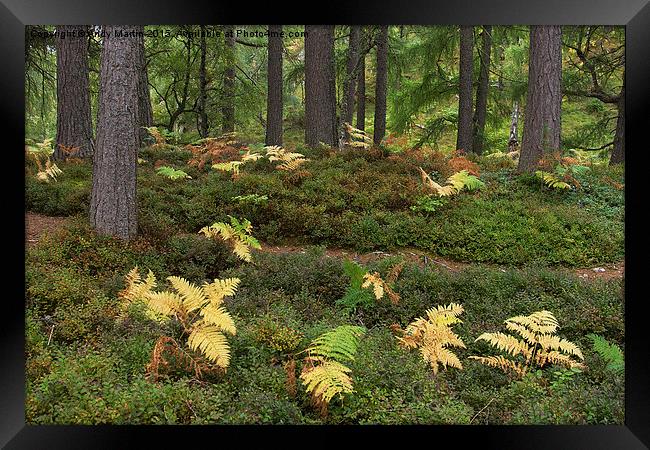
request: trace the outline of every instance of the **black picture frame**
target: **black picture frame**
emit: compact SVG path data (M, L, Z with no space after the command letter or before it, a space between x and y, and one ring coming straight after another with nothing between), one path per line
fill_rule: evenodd
M524 3L520 0L457 0L449 2L419 0L410 2L391 1L273 2L263 5L240 2L176 2L164 0L134 2L86 0L47 1L43 0L2 0L0 7L0 83L3 136L8 171L17 173L3 177L9 183L4 192L12 208L3 221L9 225L3 240L10 269L18 272L15 277L5 272L12 290L3 296L0 344L3 367L0 373L0 444L6 448L129 448L145 444L149 448L185 445L198 438L221 442L224 436L245 441L252 437L273 440L284 445L304 445L322 439L340 440L395 437L405 444L421 438L433 445L440 445L442 437L460 448L471 442L483 448L578 449L641 449L650 446L650 409L647 318L642 312L646 298L643 294L644 249L643 194L644 165L641 157L648 152L647 133L650 128L650 5L648 0L549 0ZM203 427L85 426L34 426L25 424L24 321L24 271L14 262L17 255L24 254L24 211L24 179L20 167L20 148L24 139L24 26L34 24L119 24L143 24L307 23L364 24L455 24L478 25L554 24L563 25L594 24L626 26L626 172L625 275L626 379L625 424L620 426L499 426L301 427L207 426Z

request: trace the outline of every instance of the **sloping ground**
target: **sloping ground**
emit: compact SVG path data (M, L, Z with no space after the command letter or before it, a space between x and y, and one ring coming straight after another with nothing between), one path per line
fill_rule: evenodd
M327 257L352 259L363 264L387 257L398 256L404 257L408 262L416 264L421 267L435 265L443 267L453 272L459 272L471 264L462 262L453 261L438 257L434 257L416 249L405 249L390 253L378 251L360 254L350 250L327 248L324 253ZM26 211L25 217L26 225L26 244L28 248L36 244L42 234L49 234L65 224L67 218L46 216ZM624 274L624 262L589 268L583 268L570 270L578 277L589 280L622 278ZM274 246L262 244L262 251L273 253L305 253L305 247L297 246Z

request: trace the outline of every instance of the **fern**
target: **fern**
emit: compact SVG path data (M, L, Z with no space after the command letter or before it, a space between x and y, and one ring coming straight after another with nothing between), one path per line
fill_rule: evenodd
M356 128L352 126L348 123L344 123L343 125L347 134L350 139L343 144L353 147L360 148L368 148L372 146L373 140L365 131Z
M450 196L458 194L462 189L473 190L479 189L485 186L485 183L473 175L470 175L467 170L463 170L454 174L447 179L447 184L443 186L433 181L425 171L420 167L418 167L423 184L429 189L439 196L442 197Z
M623 352L619 346L613 343L610 344L606 339L596 334L586 335L593 341L593 349L606 363L606 369L618 374L622 374L625 369L624 356Z
M277 165L275 169L286 171L295 171L310 159L304 158L304 155L300 153L290 152L279 146L265 146L266 155L270 162L277 161L281 162L281 164Z
M157 170L157 174L173 180L185 178L188 179L193 178L185 172L181 170L177 170L167 166L160 166Z
M213 169L220 170L226 172L232 172L234 177L240 175L240 167L243 163L243 161L231 161L227 162L213 164L212 167Z
M554 335L559 327L558 321L550 311L539 311L526 316L517 316L507 319L505 323L508 330L517 333L520 337L499 332L491 333L484 333L475 340L483 340L498 349L506 353L511 359L500 356L489 356L485 357L473 356L469 357L489 366L499 368L505 372L513 373L521 379L533 366L542 368L549 364L554 364L564 366L568 368L582 368L583 364L573 359L574 356L584 361L582 353L574 343Z
M397 326L395 330L399 336L397 338L400 345L405 348L410 349L419 348L422 357L430 366L434 374L438 374L439 366L448 367L463 368L459 359L448 347L466 348L464 342L451 330L451 325L463 322L457 317L465 311L462 306L454 302L446 306L439 306L426 311L427 318L419 318L412 322L403 330Z
M167 278L174 291L153 291L156 285L155 277L150 270L144 282L135 266L125 277L127 287L118 294L123 300L123 307L139 300L155 317L175 318L180 322L184 334L188 335L187 345L192 350L201 354L215 366L224 370L230 365L230 351L226 334L235 335L237 331L232 317L223 305L224 298L235 294L240 281L237 277L223 280L216 279L211 283L205 283L201 286L197 286L180 277L171 276ZM160 348L157 353L153 354L150 366L157 369L160 365Z
M57 181L57 177L64 172L50 159L54 151L52 144L52 138L48 138L41 142L37 142L29 141L25 146L28 157L34 161L38 167L38 171L35 176L40 181L48 182L51 180Z
M352 370L342 363L354 360L360 338L365 334L366 328L357 326L343 325L325 333L313 340L310 346L305 350L308 354L300 378L304 384L306 392L311 394L314 405L320 408L322 415L326 415L328 404L334 396L353 392L353 382L350 374Z
M535 176L541 180L542 180L543 184L553 189L560 190L566 190L571 189L571 185L565 182L560 179L554 174L548 172L542 171L535 171Z
M229 216L231 224L220 222L215 223L211 226L203 227L199 232L210 238L220 238L227 242L231 242L233 247L233 253L242 260L249 262L251 261L251 255L250 248L262 249L259 241L251 235L252 227L251 223L245 219L240 223L235 217Z

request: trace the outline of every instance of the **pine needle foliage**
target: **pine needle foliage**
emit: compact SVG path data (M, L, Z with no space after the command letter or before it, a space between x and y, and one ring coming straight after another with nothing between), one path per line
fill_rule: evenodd
M228 224L221 222L217 222L210 226L203 227L199 232L209 238L219 238L232 244L233 248L233 253L239 258L249 263L252 260L250 248L261 249L259 241L251 235L252 227L251 222L244 218L241 222L236 218L228 215L232 223Z
M485 186L485 183L472 174L471 176L467 170L463 170L452 175L446 180L447 184L443 186L433 181L427 173L420 167L418 167L422 182L425 187L440 197L452 196L458 194L461 190L466 189L470 191L480 189Z
M420 317L413 321L403 331L398 325L393 330L398 334L397 338L400 345L405 348L410 349L418 348L422 357L430 366L435 376L438 373L440 366L462 369L462 364L456 354L451 351L449 347L467 348L461 339L456 335L450 327L455 324L463 322L458 318L465 310L460 304L452 303L445 306L440 306L426 310L426 318Z
M352 370L343 363L354 361L360 338L367 332L364 327L344 325L325 333L313 340L310 346L306 349L307 355L300 377L307 393L311 394L312 402L324 417L327 413L327 407L334 396L338 395L342 398L346 394L353 392L353 382L350 375Z
M156 284L155 276L150 270L145 280L141 278L137 266L125 276L127 286L119 295L123 300L124 306L134 302L141 302L155 315L170 319L175 318L183 327L183 335L188 335L187 344L190 349L202 355L219 369L226 370L230 362L230 350L226 335L235 335L237 330L232 317L224 307L224 298L235 294L240 281L237 277L222 280L216 279L211 283L205 283L201 286L195 285L182 278L172 276L167 278L174 291L152 291ZM160 362L155 362L163 350L159 349L152 357L152 364L158 368Z
M489 356L485 357L475 356L468 357L491 367L499 368L505 372L513 374L520 378L524 377L532 367L543 368L550 363L570 368L583 368L583 364L571 358L573 357L584 360L581 350L573 343L554 335L559 327L558 321L551 312L545 310L532 313L527 316L517 316L507 319L505 323L508 330L516 333L519 337L500 332L490 333L484 333L475 340L483 340L501 351L506 353L510 358L502 356Z
M625 370L624 355L620 347L614 343L609 343L606 339L599 335L595 334L586 335L593 341L593 349L606 363L606 369L618 374L622 374Z

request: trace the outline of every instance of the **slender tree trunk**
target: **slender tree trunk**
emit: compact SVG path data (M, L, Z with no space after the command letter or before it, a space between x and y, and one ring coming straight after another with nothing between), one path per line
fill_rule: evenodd
M376 83L375 100L374 129L373 142L375 146L379 145L384 137L386 130L386 108L387 86L387 68L388 46L388 26L382 26L380 32L377 43Z
M484 141L484 134L487 110L487 104L489 84L489 74L491 50L491 38L492 26L484 26L482 33L482 49L480 55L480 68L476 99L476 104L473 121L473 132L474 136L472 148L474 153L480 155L483 153Z
M518 131L519 109L519 104L516 100L514 103L512 116L511 117L511 124L508 144L509 152L516 151L519 145L518 136Z
M282 25L269 25L268 50L268 68L267 72L268 84L267 110L266 129L266 145L282 145L283 139L283 90L282 67L282 59L283 41L280 35L282 31Z
M456 148L467 153L472 152L472 89L473 67L473 27L469 26L460 26L459 88L458 125Z
M73 156L80 157L92 156L93 150L93 141L91 111L88 75L88 47L87 26L62 25L56 28L59 35L56 39L57 65L57 125L56 144L54 154L54 159L63 159L66 155L61 146L79 148Z
M336 145L337 137L336 128L337 130L334 55L334 26L325 26L305 25L305 52L305 143L309 146L317 146L319 142L332 146Z
M618 112L618 116L615 136L614 141L614 146L611 154L610 163L611 164L623 163L625 158L625 72L623 75L623 84L617 104Z
M561 116L561 73L562 69L561 46L561 26L531 26L530 33L530 50L527 100L524 121L524 129L518 171L523 172L529 172L534 171L544 152L560 150Z
M366 101L365 94L365 78L366 74L365 67L365 54L360 59L359 73L357 83L357 105L356 128L363 131L365 130L365 105Z
M146 62L145 51L144 32L142 35L138 35L138 73L139 77L138 81L139 95L139 148L142 144L147 136L147 131L143 127L149 127L153 126L153 116L150 95L147 66ZM139 29L143 32L143 27Z
M354 102L356 87L356 81L359 71L358 62L359 64L360 26L350 26L350 33L347 60L346 75L344 86L344 96L341 115L343 123L352 124L354 112ZM345 139L349 138L342 125L342 137Z
M226 29L225 40L229 61L226 69L224 73L223 100L222 115L223 113L223 124L222 128L224 133L233 132L235 128L235 109L234 105L235 97L235 68L234 64L235 58L235 46L234 27L231 26Z
M136 167L139 136L138 130L139 114L138 60L139 56L137 39L116 36L116 33L130 33L143 30L141 26L107 26L101 57L97 142L93 165L92 188L90 207L90 224L100 233L128 239L137 234Z
M199 135L203 138L207 137L209 133L209 128L208 117L206 112L207 96L206 56L207 51L206 34L206 29L205 25L200 25L200 30L201 34L200 39L200 56L199 79L199 95L197 103L198 121L198 127Z

